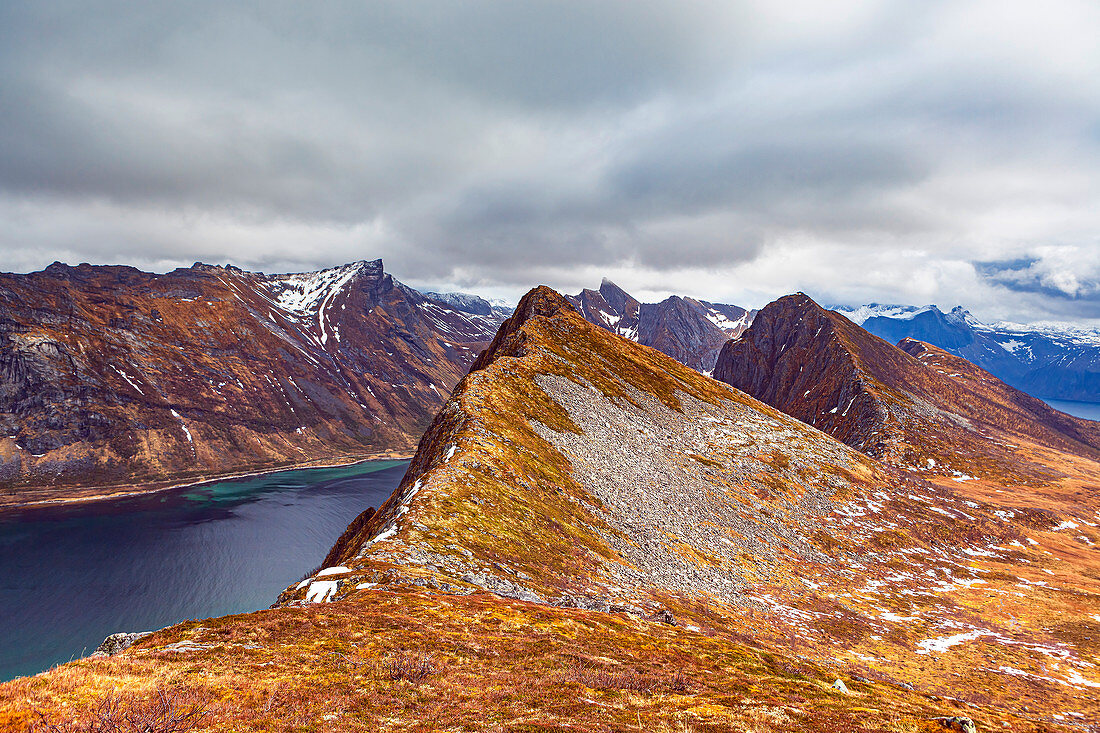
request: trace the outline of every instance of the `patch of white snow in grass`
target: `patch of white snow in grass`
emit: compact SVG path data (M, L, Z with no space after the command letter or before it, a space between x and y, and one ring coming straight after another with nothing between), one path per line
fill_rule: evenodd
M989 635L996 636L990 630L979 629L973 631L940 638L927 639L917 643L917 654L928 654L932 652L940 652L945 651L951 647L967 641L976 639L982 636Z
M342 566L336 566L334 567L326 568L317 573L315 577L322 577L330 575L342 574L352 572L352 569Z
M338 586L338 581L312 581L308 589L305 600L311 603L317 603L329 601L336 591Z

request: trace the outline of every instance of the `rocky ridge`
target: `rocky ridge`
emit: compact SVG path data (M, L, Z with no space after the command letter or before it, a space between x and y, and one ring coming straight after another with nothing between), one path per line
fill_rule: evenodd
M650 619L666 612L685 628L716 634L740 633L785 654L800 654L821 663L842 658L865 679L891 679L938 695L999 688L1006 693L973 698L1023 713L1020 704L1046 710L1088 707L1079 696L1093 687L1094 648L1046 625L1054 617L1089 626L1088 608L1048 590L1051 584L1098 592L1087 548L1100 539L1092 512L1079 504L1052 511L1042 491L992 499L971 496L959 482L940 482L872 460L813 428L665 358L584 324L556 293L539 289L525 299L430 428L401 487L346 543L332 599L352 596L361 589L409 584L450 594L493 593L534 603L614 610ZM289 589L282 602L296 604L326 576ZM1050 653L1060 657L1060 677L1044 673ZM1082 457L1095 479L1100 469L1092 458Z
M35 679L0 685L0 722L79 713L96 702L92 690L168 683L210 706L209 726L256 730L307 728L422 730L425 720L437 729L732 730L1066 730L1100 724L1097 561L1091 549L1100 539L1099 518L1084 500L1054 505L1035 486L977 497L970 482L945 481L878 461L807 424L671 359L589 323L555 292L540 287L525 297L428 427L403 482L385 504L354 521L317 573L288 588L273 611L182 624L153 634L113 658L78 661ZM1077 454L1078 468L1098 475L1095 460ZM1028 444L1036 462L1055 455Z

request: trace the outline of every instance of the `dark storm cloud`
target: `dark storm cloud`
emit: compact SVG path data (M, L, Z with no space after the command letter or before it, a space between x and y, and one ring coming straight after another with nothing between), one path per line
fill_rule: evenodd
M1100 224L1100 63L1092 32L1100 20L1095 6L1061 0L1037 9L1026 3L790 2L500 2L167 3L0 3L0 248L8 270L38 268L53 260L125 261L159 270L201 259L268 269L312 268L379 255L400 278L516 292L539 280L570 289L608 272L630 287L689 290L713 299L764 298L800 288L836 299L966 301L1005 316L1022 302L1005 294L1027 290L1026 308L1044 316L1088 315L1098 276L1095 233ZM1032 264L995 271L978 265L1019 259Z

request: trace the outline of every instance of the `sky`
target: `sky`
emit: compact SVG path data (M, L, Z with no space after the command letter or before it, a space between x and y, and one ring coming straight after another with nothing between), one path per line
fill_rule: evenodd
M800 289L824 303L963 304L983 320L1100 322L1100 3L1050 0L876 2L648 0L285 2L0 2L0 270L25 273L55 261L127 264L159 272L201 261L270 272L305 271L378 256L403 283L513 299L540 282L570 293L609 278L645 301L677 293L753 307Z

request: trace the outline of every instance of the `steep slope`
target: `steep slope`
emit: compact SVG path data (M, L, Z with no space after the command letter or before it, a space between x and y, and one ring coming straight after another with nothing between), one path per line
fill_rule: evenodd
M928 342L980 366L1014 387L1043 398L1100 402L1100 334L1093 330L1039 324L983 323L959 306L945 314L934 305L920 308L871 304L854 309L844 308L838 310L873 334L893 343L908 338Z
M642 304L609 280L604 279L598 291L586 289L575 296L567 296L567 300L589 321L612 332L656 349L699 371L710 372L722 347L728 339L737 337L751 322L753 314L737 306L713 303L673 295L657 304Z
M0 277L0 504L96 492L106 486L143 486L309 461L345 459L390 450L409 450L503 317L499 314L471 314L427 298L394 280L376 259L313 273L272 275L198 264L160 276L131 268L53 265L38 273Z
M37 677L0 686L0 722L86 716L107 689L137 689L136 707L164 688L209 705L207 728L356 730L858 730L931 731L963 727L946 716L966 716L982 730L1038 731L1098 722L1097 682L1100 571L1089 545L1100 541L1094 522L963 498L952 489L879 463L808 425L665 357L588 323L554 292L541 287L526 296L435 418L400 486L384 505L354 521L320 571L287 588L278 609L225 619L186 622L144 639L115 659L79 661Z
M802 293L780 299L762 309L747 332L724 348L715 370L715 377L825 431L857 449L888 462L955 477L968 476L1009 483L1046 480L1055 476L1050 455L1032 460L1027 452L1015 451L1021 440L1038 448L1066 455L1066 460L1084 459L1087 464L1100 458L1100 424L1065 415L1011 387L968 362L936 348L906 340L900 349L865 331L840 314L823 309Z

